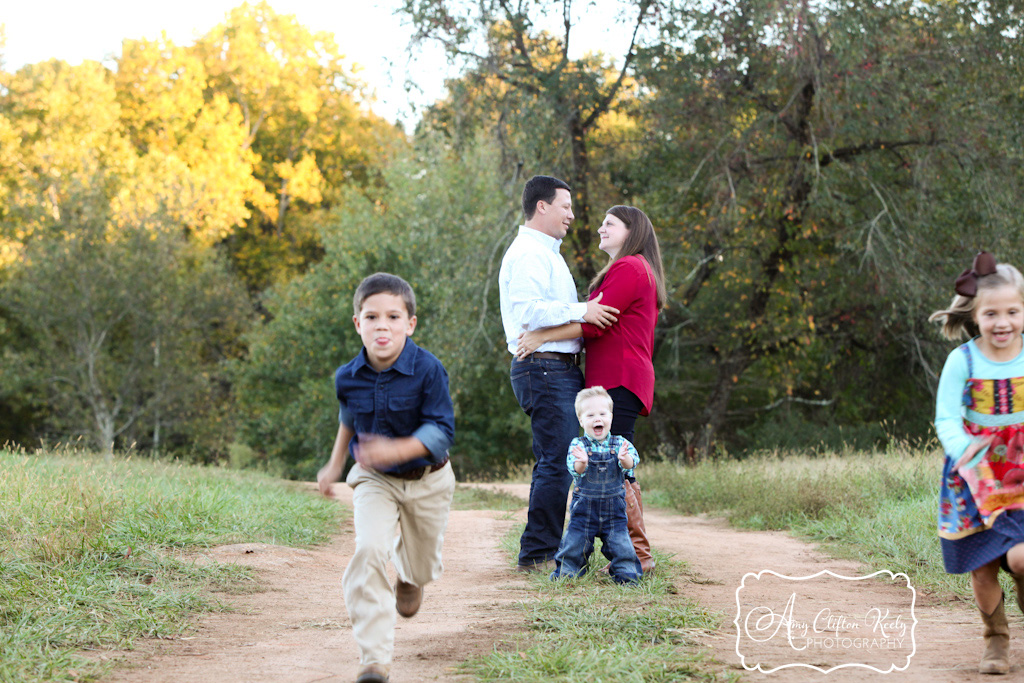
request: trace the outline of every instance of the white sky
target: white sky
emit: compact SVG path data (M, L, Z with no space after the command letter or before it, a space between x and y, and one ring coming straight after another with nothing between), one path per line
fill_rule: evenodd
M104 61L109 67L120 53L122 39L158 39L164 30L173 43L185 46L223 21L230 10L244 0L177 0L167 3L155 3L144 0L8 0L0 11L0 22L6 29L6 46L2 53L4 70L13 71L26 64L57 58L76 65L85 59ZM413 95L413 103L423 106L444 95L443 78L457 74L449 68L440 47L425 48L411 61L406 50L411 29L394 11L400 0L270 0L271 7L278 13L295 15L300 24L313 31L334 32L339 48L348 61L360 64L363 70L359 75L376 93L375 112L391 120L417 120L404 86L408 76L423 93ZM585 49L598 49L620 57L628 44L628 32L614 26L614 15L581 2L580 33L573 33L577 55ZM600 2L610 9L608 0Z
M12 0L0 13L0 23L6 27L6 47L2 53L5 71L13 71L24 65L54 58L77 64L86 59L104 61L109 67L120 54L122 39L158 39L163 30L175 44L187 45L223 21L232 8L242 4L243 0L177 0L167 3L152 3L145 0ZM430 102L443 95L443 79L448 68L440 48L429 48L410 64L406 51L411 28L393 13L399 0L270 0L271 7L278 13L295 15L299 23L313 31L328 31L334 34L346 61L358 63L363 69L359 76L376 91L377 100L372 109L389 119L410 118L409 100L404 87L407 72L425 92L415 100L421 104Z

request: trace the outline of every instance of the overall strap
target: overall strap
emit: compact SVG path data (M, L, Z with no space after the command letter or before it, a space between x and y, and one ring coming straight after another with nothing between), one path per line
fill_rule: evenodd
M965 353L968 369L968 380L973 379L973 361L969 346L969 343L964 343L959 348ZM971 388L971 382L966 382L964 388L962 398L962 402L966 407L972 404Z

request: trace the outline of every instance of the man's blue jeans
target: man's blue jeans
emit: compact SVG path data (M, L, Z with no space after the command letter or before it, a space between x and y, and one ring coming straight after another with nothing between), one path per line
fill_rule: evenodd
M574 363L552 359L535 359L531 356L523 360L512 359L510 374L513 391L521 407L531 419L534 461L526 528L521 537L518 564L527 566L553 559L558 549L562 534L568 493L572 480L566 465L569 444L579 433L579 426L574 407L575 396L583 387L583 374Z

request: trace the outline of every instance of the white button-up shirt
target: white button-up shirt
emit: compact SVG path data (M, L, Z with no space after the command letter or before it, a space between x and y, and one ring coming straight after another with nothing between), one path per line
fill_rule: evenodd
M518 234L505 253L499 272L500 307L505 335L509 352L515 354L518 338L522 331L582 321L587 305L578 301L576 287L568 267L559 250L561 241L535 229L520 225ZM578 338L544 343L537 351L577 353L582 349L582 340Z

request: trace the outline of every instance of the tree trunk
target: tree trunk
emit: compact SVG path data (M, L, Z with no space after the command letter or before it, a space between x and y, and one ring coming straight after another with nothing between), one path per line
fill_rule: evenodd
M158 395L155 405L155 410L153 434L153 444L152 449L155 454L158 454L160 449L161 427L161 405L163 397ZM162 383L160 380L160 339L158 337L154 345L154 364L155 374L159 387Z
M701 425L692 448L694 458L699 460L712 455L717 433L724 423L729 400L739 378L751 363L750 354L742 349L731 352L729 356L719 361L718 372L715 383L702 414Z
M109 461L113 459L114 437L114 418L106 414L97 414L96 419L98 430L99 447L106 460Z
M275 225L276 233L279 238L284 234L285 221L287 212L290 202L290 196L288 192L288 179L281 179L281 188L279 194L278 216Z
M593 278L597 271L590 250L595 226L590 225L589 168L589 158L586 142L586 131L580 118L579 112L575 112L568 120L568 131L571 143L572 174L570 181L573 191L573 211L575 215L574 226L572 232L573 256L581 276L588 282Z

